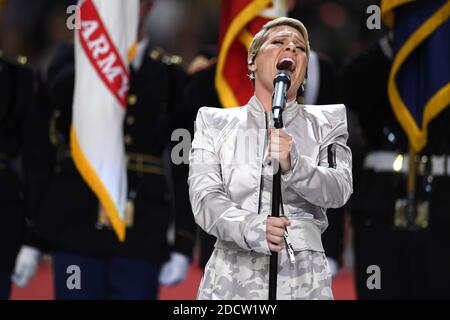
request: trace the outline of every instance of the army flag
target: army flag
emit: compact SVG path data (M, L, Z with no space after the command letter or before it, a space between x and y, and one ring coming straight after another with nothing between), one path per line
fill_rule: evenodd
M71 132L71 151L76 166L84 179L96 195L119 239L123 241L125 237L125 225L124 220L126 205L127 182L125 157L122 127L127 105L127 96L129 84L128 59L128 54L135 43L137 36L139 0L80 0L78 4L80 17L80 26L75 33L75 82L73 106L73 116Z
M450 0L432 0L428 1L414 0L382 0L381 9L384 21L393 30L395 55L388 82L388 94L394 113L408 136L412 149L417 153L423 149L427 142L427 126L433 118L438 117L440 112L450 105Z
M252 84L248 77L247 57L247 53L253 37L261 28L265 23L277 17L285 16L287 12L286 0L223 0L221 5L220 18L219 41L220 48L215 79L215 83L216 87L222 107L236 107L241 105L245 105L253 94L254 89Z

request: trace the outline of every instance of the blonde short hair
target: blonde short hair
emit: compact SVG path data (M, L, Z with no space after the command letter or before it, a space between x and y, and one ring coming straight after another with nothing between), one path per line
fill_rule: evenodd
M310 47L309 42L308 32L305 26L299 20L287 17L280 17L266 23L258 33L254 37L250 46L248 53L248 57L247 62L251 79L254 80L254 74L252 70L250 70L250 66L254 64L255 59L262 45L265 41L271 29L275 27L284 26L289 26L295 29L300 32L303 37L305 41L306 47L306 51L307 59L309 60Z

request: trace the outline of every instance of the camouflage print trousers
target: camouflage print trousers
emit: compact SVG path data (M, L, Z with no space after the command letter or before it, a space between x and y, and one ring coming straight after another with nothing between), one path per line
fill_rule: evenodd
M268 300L269 264L270 256L253 252L248 252L220 249L216 248L206 266L204 275L201 281L196 299L207 300L237 300L241 299L250 300ZM315 299L328 300L333 299L330 270L324 253L306 250L295 253L295 265L289 262L286 250L282 250L278 255L279 262L277 284L277 300Z

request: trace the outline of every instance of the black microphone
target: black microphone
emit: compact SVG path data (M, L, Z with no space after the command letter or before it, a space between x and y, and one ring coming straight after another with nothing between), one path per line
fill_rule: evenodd
M272 97L272 110L275 128L282 128L283 126L282 117L282 113L285 107L287 98L287 93L289 89L291 82L290 75L289 71L285 70L280 70L277 74L274 79L274 89Z

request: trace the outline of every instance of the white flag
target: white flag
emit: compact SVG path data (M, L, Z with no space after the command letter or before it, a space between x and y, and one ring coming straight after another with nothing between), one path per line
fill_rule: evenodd
M125 155L123 141L123 121L126 111L129 82L128 61L128 54L136 41L138 24L139 0L79 0L80 27L75 33L75 85L73 105L73 114L71 134L71 148L74 161L83 178L97 196L120 240L124 240L126 231L124 220L126 205L127 181Z

